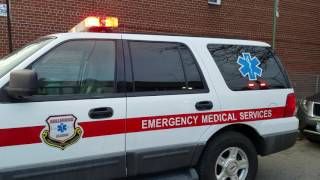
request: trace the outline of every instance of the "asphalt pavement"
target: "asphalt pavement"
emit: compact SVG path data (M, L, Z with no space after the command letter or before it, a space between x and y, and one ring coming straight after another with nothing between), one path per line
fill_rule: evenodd
M259 158L259 165L258 172L256 180L320 180L320 144L312 143L306 140L298 140L295 146L285 151L268 156Z

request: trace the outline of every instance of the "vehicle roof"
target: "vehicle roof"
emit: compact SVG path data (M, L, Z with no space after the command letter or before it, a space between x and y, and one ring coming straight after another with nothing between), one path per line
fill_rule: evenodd
M205 37L201 37L182 35L172 35L144 34L122 33L107 33L85 32L77 32L75 33L63 33L48 35L51 36L55 36L59 38L73 39L80 38L109 38L123 36L125 40L126 39L147 40L152 41L150 40L161 41L176 41L180 42L189 41L195 41L204 43L221 44L243 45L258 46L269 47L271 46L267 43L259 41L247 40L238 39L218 38Z

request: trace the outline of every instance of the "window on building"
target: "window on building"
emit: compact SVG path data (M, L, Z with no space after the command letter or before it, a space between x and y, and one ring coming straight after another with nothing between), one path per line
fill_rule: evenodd
M221 5L221 1L223 0L208 0L209 5L210 4L217 5Z
M270 48L266 47L251 46L229 45L225 45L209 44L208 48L222 75L226 83L231 90L237 91L244 90L248 90L248 77L241 74L239 68L242 66L237 63L238 57L240 57L245 53L250 53L251 57L255 57L262 63L258 66L262 69L262 73L261 77L258 77L256 81L266 83L266 89L276 89L289 88L290 84L287 78L283 68L275 55Z
M115 67L116 57L115 42L111 41L79 40L74 41L69 41L59 46L43 56L32 65L32 69L36 71L38 75L39 83L38 95L64 95L87 94L97 94L110 93L114 92Z

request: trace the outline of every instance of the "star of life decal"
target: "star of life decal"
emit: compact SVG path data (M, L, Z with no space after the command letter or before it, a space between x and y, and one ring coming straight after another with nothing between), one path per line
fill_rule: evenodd
M262 75L262 69L258 66L261 64L258 58L256 57L252 57L250 53L242 53L242 56L239 56L237 60L237 63L241 66L239 69L240 72L243 77L244 77L248 76L249 80L254 81L252 80L257 80L257 77L261 77Z

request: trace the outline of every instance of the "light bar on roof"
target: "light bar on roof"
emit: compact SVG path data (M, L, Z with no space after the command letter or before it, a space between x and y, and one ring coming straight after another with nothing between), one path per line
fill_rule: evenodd
M99 32L109 30L107 29L117 28L119 24L118 23L118 18L114 17L98 17L90 16L92 17L88 17L75 26L73 28L68 31L71 32Z

